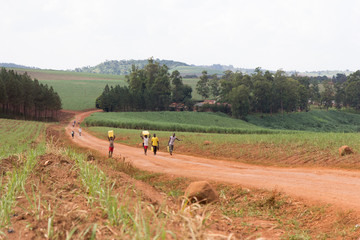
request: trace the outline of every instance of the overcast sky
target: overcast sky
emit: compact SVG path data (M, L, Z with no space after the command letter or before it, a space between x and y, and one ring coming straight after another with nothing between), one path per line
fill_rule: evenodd
M72 69L79 67L96 65L106 60L139 59L155 58L180 61L190 64L202 65L221 64L244 68L253 68L260 67L271 70L293 70L302 71L325 70L360 70L360 1L354 0L138 0L1 0L0 7L0 62L11 63L50 69Z

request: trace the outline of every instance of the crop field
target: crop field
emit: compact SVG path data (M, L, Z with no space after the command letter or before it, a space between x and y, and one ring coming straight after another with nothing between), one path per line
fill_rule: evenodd
M247 117L249 122L257 126L265 128L277 129L292 130L296 130L318 132L360 132L360 114L352 113L348 112L345 110L341 111L333 110L312 110L308 112L298 112L287 114L288 113L283 114L265 115L262 116L258 115L250 115Z
M224 133L268 133L281 132L274 130L259 127L241 120L231 118L224 114L218 113L196 112L167 112L125 112L109 113L101 112L92 114L90 117L86 118L84 122L86 126L102 126L135 129L162 130L188 132L201 132Z
M81 110L95 108L95 101L98 96L100 96L106 84L114 86L118 84L122 86L127 83L125 81L125 76L97 74L81 73L67 71L39 70L30 69L25 71L33 78L38 79L40 83L47 84L53 87L54 89L59 95L62 101L62 107L66 110ZM25 70L16 69L17 72L23 74Z
M40 122L20 121L14 120L0 119L0 159L3 159L11 155L20 154L30 149L40 142L40 138L44 136L45 124Z

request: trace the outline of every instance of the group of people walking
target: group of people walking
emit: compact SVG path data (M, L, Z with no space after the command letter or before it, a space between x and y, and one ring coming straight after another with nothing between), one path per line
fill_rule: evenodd
M150 139L151 135L149 134L142 134L141 132L140 136L143 140L143 142L144 154L147 155L147 151L149 146L149 139L151 142L151 148L155 156L156 154L160 147L160 142L156 134ZM176 133L173 133L168 142L168 150L171 156L174 148L174 146L175 140L182 141L176 137L175 134Z
M149 146L151 146L151 151L152 151L155 156L160 147L160 142L158 137L157 137L155 133L152 138L148 132L145 132L148 134L142 134L144 133L143 131L140 135L143 141L142 146L143 144L144 153L146 156ZM176 140L181 141L180 139L176 137L175 133L169 137L167 149L171 156L174 150L174 144ZM111 136L108 136L109 146L109 152L107 156L112 157L114 149L114 145L115 135ZM80 122L78 122L74 121L72 125L75 127L76 123L79 125L79 136L81 136L81 134L82 130L80 126ZM74 138L75 133L72 129L71 134L72 138Z
M79 127L78 132L79 132L79 136L81 136L82 130L80 126L80 122L77 122ZM75 133L73 129L71 132L72 139L73 138L74 138ZM76 124L76 121L75 119L72 125L74 128Z

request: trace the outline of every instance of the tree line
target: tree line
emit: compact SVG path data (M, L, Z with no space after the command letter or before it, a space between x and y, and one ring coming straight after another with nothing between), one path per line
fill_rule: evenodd
M62 104L59 95L55 92L53 88L42 84L36 79L32 80L30 76L26 73L22 74L18 74L13 70L6 70L5 68L1 68L0 75L0 103L1 115L23 117L24 119L45 120L56 120L58 112L61 108Z
M317 104L325 109L334 106L339 108L345 106L360 109L360 70L348 76L339 73L331 79L324 77L308 77L295 74L288 76L282 69L275 72L263 71L258 67L253 74L246 74L239 72L225 71L222 76L215 75L209 75L204 70L196 85L196 91L205 99L216 99L219 104L207 105L203 107L215 111L221 111L228 113L237 118L242 118L251 113L279 113L299 111L308 111L310 104ZM168 110L170 102L183 103L191 109L193 105L191 96L192 90L190 86L183 84L182 77L178 71L174 71L170 74L167 66L149 59L147 65L141 69L133 65L130 74L126 75L128 86L106 86L102 94L96 99L96 106L106 111L157 111ZM321 83L323 90L319 91Z
M305 111L309 110L309 99L316 99L319 94L319 89L317 83L310 84L311 79L307 77L295 76L288 77L283 70L278 70L275 74L268 71L263 72L260 68L257 68L254 73L250 75L239 72L225 71L223 76L219 79L216 75L211 77L204 71L197 84L196 89L201 96L205 99L211 97L216 99L220 102L230 103L232 116L238 118L242 118L251 113L271 113L299 111Z
M115 87L106 85L101 95L96 100L96 107L104 110L105 111L160 111L167 110L171 102L182 103L191 106L192 102L191 97L192 89L189 85L184 85L179 71L175 70L170 74L166 65L162 65L150 58L147 65L141 69L132 64L130 74L126 76L128 86L124 86L116 85Z
M322 103L328 108L333 106L339 109L346 107L352 108L356 110L360 110L360 70L357 71L347 76L343 74L338 74L332 78L332 80L324 83L324 90L322 94Z

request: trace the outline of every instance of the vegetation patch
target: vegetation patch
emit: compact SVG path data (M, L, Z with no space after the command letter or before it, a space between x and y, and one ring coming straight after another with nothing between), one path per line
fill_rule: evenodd
M308 131L317 132L360 132L360 115L358 114L346 112L347 111L331 110L327 111L323 110L312 110L308 112L299 112L280 114L268 115L270 114L262 115L247 115L248 122L255 125L260 127L273 129L296 130Z
M222 133L252 133L256 134L267 133L279 133L280 131L262 128L238 119L234 119L224 114L220 113L194 112L171 112L167 111L165 112L129 112L107 113L101 112L92 114L90 117L86 118L84 122L86 126L103 126L121 128L138 129L185 132L199 132Z

